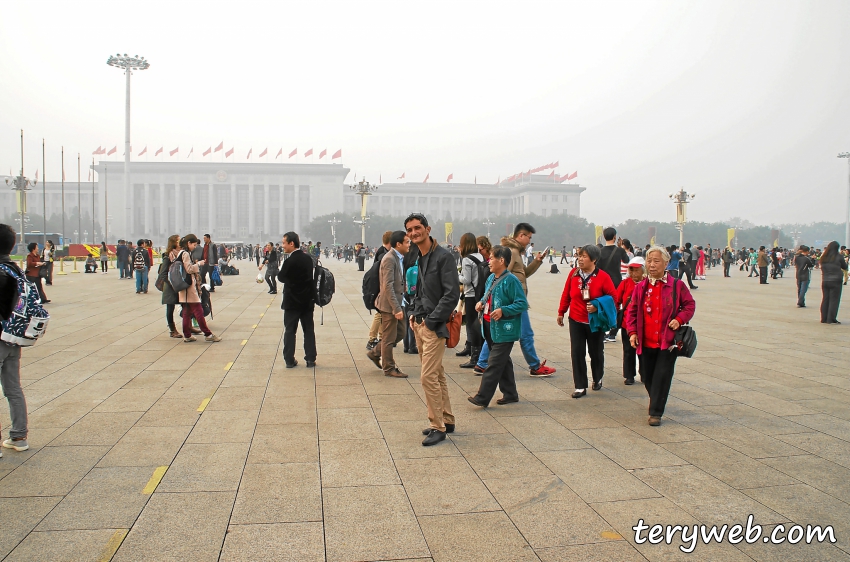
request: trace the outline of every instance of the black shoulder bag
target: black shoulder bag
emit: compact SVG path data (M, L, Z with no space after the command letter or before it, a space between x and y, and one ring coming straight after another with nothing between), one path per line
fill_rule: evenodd
M685 324L680 326L675 332L674 339L674 343L677 355L684 357L691 358L696 350L697 344L697 337L694 329L690 326ZM677 298L677 285L683 281L674 278L673 289L673 313L670 321L674 320L680 308Z

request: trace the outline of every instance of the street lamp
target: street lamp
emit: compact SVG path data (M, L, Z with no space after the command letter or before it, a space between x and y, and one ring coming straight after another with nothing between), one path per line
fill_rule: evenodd
M801 236L802 233L799 230L797 226L795 226L794 230L791 231L790 234L792 237L794 243L794 247L795 249L799 247Z
M335 248L336 244L336 239L335 228L336 224L341 224L342 221L337 220L334 215L331 220L328 221L331 225L333 241L333 245Z
M680 191L674 194L670 194L669 197L676 203L677 223L677 228L680 233L679 247L684 247L684 225L687 219L686 216L686 206L695 196L695 194L688 194L683 187Z
M361 220L353 222L361 226L361 243L365 245L365 237L366 223L369 219L366 214L367 203L367 199L370 194L378 189L378 186L373 185L364 179L358 183L348 187L361 197Z
M492 222L491 222L488 217L485 222L481 223L487 227L487 234L488 240L490 237L490 227L496 224Z
M142 57L117 54L107 59L107 64L114 67L124 69L126 78L125 123L124 179L125 219L124 223L125 227L132 229L132 224L130 184L129 170L130 164L130 78L133 70L146 70L151 64Z
M19 251L21 255L25 255L25 225L26 203L26 191L37 184L38 180L30 180L24 176L23 139L23 130L21 130L21 169L20 173L17 177L4 179L7 186L11 186L16 193L18 208L20 214L21 230L20 234L21 238Z
M848 186L848 194L846 214L845 221L845 246L850 247L850 186ZM850 168L850 152L843 152L838 154L838 158L848 159L848 165ZM850 183L850 174L848 177Z

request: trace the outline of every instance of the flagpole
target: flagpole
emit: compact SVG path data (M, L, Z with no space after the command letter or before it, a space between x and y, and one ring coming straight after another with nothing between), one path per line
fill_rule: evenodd
M104 228L105 236L105 240L108 244L108 170L106 162L104 165L105 176L104 195L104 216L105 224Z
M94 158L92 158L92 229L93 243L96 238L95 234L95 193Z
M64 146L62 146L61 153L61 167L62 165L61 175L62 213L62 245L64 249L66 245L65 232L65 202L64 183L65 179L64 164Z
M80 179L81 181L80 175L81 171L80 160L80 155L78 152L78 229L79 227L78 234L80 236L82 236L81 220L81 192Z
M42 246L46 248L46 178L45 159L46 161L45 152L45 142L43 137L43 163L42 167L43 175L42 179L43 195L43 239Z

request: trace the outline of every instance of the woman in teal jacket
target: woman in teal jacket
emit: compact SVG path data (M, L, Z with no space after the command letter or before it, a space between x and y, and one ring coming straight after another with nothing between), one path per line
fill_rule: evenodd
M506 270L511 260L511 251L508 247L494 246L489 264L491 273L486 283L484 296L475 308L482 314L481 329L490 350L488 365L483 374L478 393L468 399L472 404L482 407L488 407L498 385L503 395L496 403L502 405L519 401L515 380L513 365L510 355L514 343L520 339L521 314L528 309L528 303L521 283L518 278Z

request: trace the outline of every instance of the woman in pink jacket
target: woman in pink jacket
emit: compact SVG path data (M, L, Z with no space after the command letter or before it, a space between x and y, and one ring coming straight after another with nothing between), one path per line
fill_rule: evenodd
M692 319L695 309L695 303L686 283L668 274L666 270L670 257L666 249L660 246L652 246L645 255L648 276L634 287L630 304L626 312L624 322L630 341L640 359L639 373L649 396L649 426L660 425L671 387L677 353L674 343L675 333L678 328ZM676 302L672 302L675 282Z
M197 340L192 334L192 317L194 317L205 336L205 342L218 342L222 340L210 331L205 321L201 299L201 284L199 272L201 266L206 265L204 260L195 262L191 256L192 252L199 243L199 239L193 234L189 234L181 239L180 244L181 250L172 250L173 260L181 259L190 282L189 287L178 292L178 301L182 306L183 328L184 342L193 342Z

